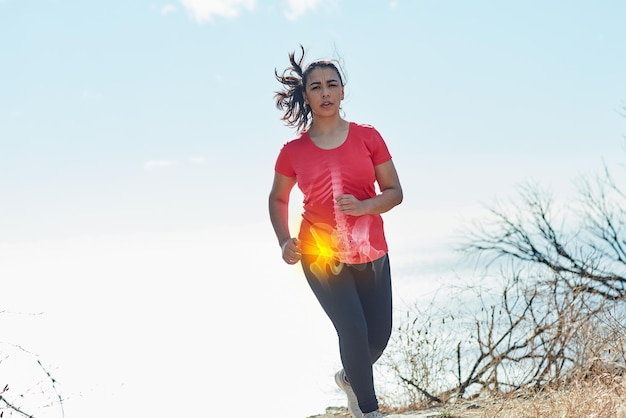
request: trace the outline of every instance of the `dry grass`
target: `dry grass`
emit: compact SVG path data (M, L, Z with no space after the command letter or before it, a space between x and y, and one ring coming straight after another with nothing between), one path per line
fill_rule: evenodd
M596 376L592 379L579 380L564 387L555 389L548 389L541 392L525 396L505 397L491 401L489 405L483 405L484 407L478 416L482 418L543 418L547 417L562 418L626 418L626 381L619 377L606 375L602 376Z
M626 418L626 377L608 375L597 375L592 378L579 379L563 387L551 389L546 389L538 393L530 393L496 397L491 397L466 403L438 408L438 415L428 415L433 417L476 418ZM410 416L407 409L392 411L390 407L385 413L405 413ZM480 407L475 409L468 409L468 405Z

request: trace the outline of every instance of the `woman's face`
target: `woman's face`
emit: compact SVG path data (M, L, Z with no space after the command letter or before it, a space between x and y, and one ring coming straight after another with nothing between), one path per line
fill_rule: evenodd
M312 70L308 76L305 87L305 101L311 108L314 115L330 115L339 112L340 104L344 97L344 89L341 83L341 80L337 72L332 67L319 67Z

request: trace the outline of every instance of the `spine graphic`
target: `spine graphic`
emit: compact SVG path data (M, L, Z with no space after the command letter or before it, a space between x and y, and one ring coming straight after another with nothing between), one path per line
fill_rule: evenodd
M346 216L340 210L336 201L336 197L343 194L343 184L340 171L332 167L330 172L333 198L333 211L336 225L337 225L335 235L334 237L335 243L340 252L345 254L349 252L351 247L351 233Z

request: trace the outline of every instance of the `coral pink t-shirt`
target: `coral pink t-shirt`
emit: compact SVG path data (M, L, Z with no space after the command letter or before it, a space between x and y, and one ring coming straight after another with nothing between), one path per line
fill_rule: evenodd
M391 156L383 139L377 130L371 126L351 122L346 140L338 147L331 149L323 149L314 144L306 131L284 145L280 152L275 165L276 172L289 177L295 177L304 197L303 203L304 209L298 238L300 242L302 253L330 257L343 263L358 264L378 259L387 253L388 249L384 233L382 217L378 214L357 216L343 214L337 207L335 199L340 194L351 194L361 201L376 196L374 167L390 160Z

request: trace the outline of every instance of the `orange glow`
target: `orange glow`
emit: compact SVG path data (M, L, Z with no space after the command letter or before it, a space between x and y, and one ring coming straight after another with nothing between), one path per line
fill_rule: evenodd
M317 256L316 260L310 265L311 272L319 279L329 279L328 268L335 276L339 273L343 267L343 263L339 259L341 244L341 240L336 231L328 225L323 224L319 224L310 228L311 234L315 241L314 247L308 252Z

